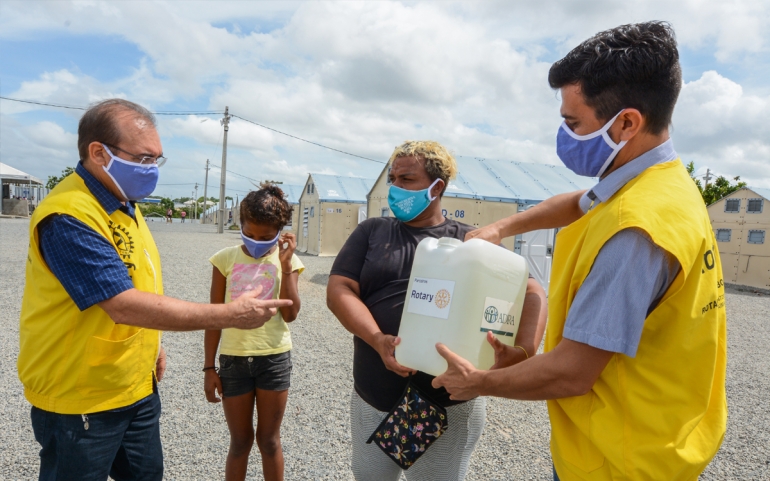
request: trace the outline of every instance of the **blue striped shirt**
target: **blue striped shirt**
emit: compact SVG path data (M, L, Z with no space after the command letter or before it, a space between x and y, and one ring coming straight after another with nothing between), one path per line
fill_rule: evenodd
M630 357L635 357L646 318L657 305L680 271L680 264L674 256L654 244L645 232L631 228L618 232L602 246L588 275L579 289L569 310L563 333L564 338L608 351L622 353ZM611 173L583 195L579 204L585 212L597 204L608 200L630 181L651 166L676 159L672 141L668 141L645 153Z
M62 214L49 216L38 225L39 243L42 256L48 266L81 311L134 287L126 267L115 248L106 238L72 216ZM79 163L74 174L81 177L90 191L97 199L109 216L119 209L135 221L135 206L129 201L125 206Z

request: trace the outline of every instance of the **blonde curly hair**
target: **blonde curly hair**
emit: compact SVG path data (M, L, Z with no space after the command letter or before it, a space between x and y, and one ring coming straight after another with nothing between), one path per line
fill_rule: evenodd
M444 191L448 185L449 181L455 178L458 170L456 161L452 154L440 143L433 141L418 141L408 140L396 147L389 160L390 165L396 158L412 156L421 158L425 160L425 168L427 173L432 180L439 178L444 181Z

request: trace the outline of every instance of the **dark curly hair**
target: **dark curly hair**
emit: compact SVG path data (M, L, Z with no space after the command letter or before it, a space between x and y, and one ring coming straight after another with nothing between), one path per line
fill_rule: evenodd
M249 192L241 203L240 209L241 223L250 222L270 225L276 227L280 230L287 225L291 223L293 208L286 199L283 191L274 184L262 183L259 190Z
M659 134L670 125L673 112L682 84L682 76L675 34L668 22L652 21L643 23L624 25L598 33L582 43L551 66L548 79L551 87L557 89L570 85L579 85L587 104L594 109L598 119L607 121L624 108L636 108L646 120L646 130L653 134Z

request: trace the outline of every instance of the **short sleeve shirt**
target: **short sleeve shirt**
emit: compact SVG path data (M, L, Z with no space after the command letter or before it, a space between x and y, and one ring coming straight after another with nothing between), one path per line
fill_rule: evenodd
M279 249L275 248L273 252L257 259L246 254L241 245L222 249L210 258L210 262L226 279L225 303L229 303L244 293L262 287L259 299L279 299L282 277L282 269L279 257ZM277 354L289 351L292 347L290 332L279 310L264 326L254 329L246 330L231 328L223 329L220 344L220 353L225 355L244 356ZM304 266L298 256L292 255L292 272L297 271L301 274L304 270Z
M351 235L339 253L332 267L331 274L347 277L359 283L361 299L371 313L381 331L386 334L397 335L399 328L416 247L421 240L430 237L435 238L448 237L462 240L474 227L450 219L436 226L424 228L413 228L391 217L370 218L361 223ZM354 384L356 391L366 402L379 411L387 411L391 409L405 389L408 380L387 369L377 351L360 338L354 336ZM442 388L437 390L431 386L433 376L418 371L412 380L422 392L442 406L456 405L459 401L451 401L447 392Z
M74 217L62 214L49 216L38 224L37 228L40 241L40 251L47 265L77 306L82 311L134 287L125 265L113 245L105 237ZM134 205L130 202L123 204L79 163L73 175L79 175L94 196L108 215L120 210L135 220Z
M658 304L676 278L681 268L678 259L652 242L650 238L644 231L637 229L624 229L617 233L603 245L595 259L590 272L578 290L568 313L563 334L564 338L583 343L599 349L621 353L633 358L636 354L646 318ZM670 139L629 162L611 173L583 195L580 201L580 208L585 212L602 202L607 201L630 181L652 166L677 159L677 155Z

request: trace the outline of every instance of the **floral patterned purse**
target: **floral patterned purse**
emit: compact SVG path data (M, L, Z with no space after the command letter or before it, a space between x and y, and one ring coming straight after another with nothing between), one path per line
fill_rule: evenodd
M410 380L402 396L398 402L368 439L367 444L374 442L395 462L404 470L412 466L417 460L448 428L447 415L446 410L428 398L413 385Z

